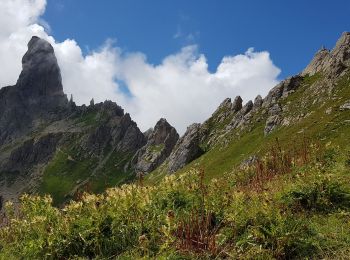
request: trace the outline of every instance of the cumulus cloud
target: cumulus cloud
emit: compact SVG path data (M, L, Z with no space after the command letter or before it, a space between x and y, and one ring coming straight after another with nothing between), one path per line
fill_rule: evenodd
M182 134L188 125L194 122L202 122L211 114L224 98L239 95L245 100L253 99L257 94L265 95L271 87L277 84L277 77L280 71L273 63L268 52L256 52L250 48L246 53L233 56L224 57L215 72L210 72L205 55L199 53L199 48L195 45L186 46L177 53L165 57L159 65L153 65L147 62L147 57L142 53L125 53L115 45L112 41L108 40L98 49L84 56L81 49L75 40L69 39L59 43L48 33L49 26L39 18L45 10L46 0L1 0L0 5L0 64L6 64L0 71L0 86L13 85L16 81L21 69L20 61L27 48L26 44L33 34L46 39L54 46L62 74L64 89L67 94L73 94L75 101L79 104L88 103L91 98L100 101L107 99L115 101L127 111L143 130L153 126L160 117L164 117L179 130Z

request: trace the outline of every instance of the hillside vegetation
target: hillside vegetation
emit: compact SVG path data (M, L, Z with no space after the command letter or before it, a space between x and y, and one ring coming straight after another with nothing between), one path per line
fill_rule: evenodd
M18 213L10 202L6 204L7 214L3 221L4 226L0 232L0 258L5 259L17 258L42 259L110 258L127 259L143 258L174 259L239 258L284 259L309 257L327 259L346 258L350 251L350 150L346 153L336 145L329 143L325 146L302 139L299 144L288 148L281 147L277 139L265 155L250 166L241 167L209 182L204 181L206 173L201 169L192 169L184 174L168 176L154 186L145 186L141 177L136 183L110 189L101 195L84 194L80 200L69 204L62 209L58 209L52 206L52 198L23 195Z

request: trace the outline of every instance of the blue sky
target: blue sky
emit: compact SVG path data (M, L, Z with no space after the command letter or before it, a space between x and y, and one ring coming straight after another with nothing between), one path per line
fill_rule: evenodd
M106 0L102 1L84 0L49 0L43 17L50 25L52 29L51 34L58 40L62 41L68 38L75 39L84 51L97 48L108 38L117 39L117 45L125 51L144 53L151 64L158 64L166 56L189 44L198 44L200 52L205 54L211 71L215 70L223 56L244 53L248 47L253 47L258 51L266 50L270 52L271 59L282 71L279 77L281 78L298 73L304 68L321 45L331 48L342 32L350 29L350 1L346 0L322 1L309 1L301 0L287 1L275 0L263 1L223 0L219 1L209 0L196 1L184 0L171 1L167 0L154 0L150 1L132 0Z
M259 95L263 96L282 79L300 72L310 61L315 52L323 45L328 48L332 48L342 32L350 30L350 0L325 1L321 0L257 0L253 1L233 0L69 0L0 0L0 64L6 64L0 71L0 87L15 84L21 71L21 58L27 50L27 43L34 34L50 42L54 48L61 71L64 91L68 96L72 94L77 105L88 104L93 97L96 102L111 100L123 107L143 131L153 126L161 117L166 118L182 135L189 124L206 121L224 99L240 95L245 103Z

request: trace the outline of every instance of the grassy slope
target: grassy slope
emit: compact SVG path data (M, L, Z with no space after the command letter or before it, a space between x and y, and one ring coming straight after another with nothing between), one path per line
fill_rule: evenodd
M322 79L322 75L315 75L311 77L305 77L302 86L294 93L290 94L287 98L280 101L283 104L289 104L289 109L294 115L305 114L312 111L312 114L302 119L297 123L280 127L269 135L265 137L263 133L264 125L264 120L256 123L251 128L252 130L245 133L239 137L232 137L231 142L225 147L215 147L177 172L182 173L194 167L204 169L208 179L219 176L226 172L229 172L246 158L253 154L263 154L266 149L278 138L283 145L287 147L291 143L299 142L305 137L325 143L330 141L343 147L350 139L350 122L345 120L350 120L350 111L339 111L339 106L350 99L350 72L349 72L339 80L335 89L330 98L320 105L319 103L312 104L315 97L311 92L310 86L317 83ZM166 172L160 168L149 175L147 179L150 183L156 183L166 175ZM325 112L328 108L332 108L332 112L328 116ZM306 103L305 107L300 106L301 99ZM326 92L318 96L321 97L326 97ZM218 127L222 128L222 124Z
M123 259L278 259L347 259L350 252L350 157L335 146L330 146L326 149L309 148L308 153L310 160L306 163L291 167L289 172L283 172L280 166L275 167L274 177L257 182L255 176L248 173L254 168L235 174L227 174L203 185L201 172L191 171L182 175L173 175L163 180L156 186L128 185L108 190L104 195L85 195L80 202L73 202L60 211L52 207L49 198L23 197L21 205L22 214L18 217L9 214L12 225L0 230L0 258L57 259L95 258L102 259L110 258ZM264 165L269 165L275 158L270 158ZM184 228L189 236L181 233ZM11 211L11 204L7 208Z
M80 151L79 144L80 137L76 136L74 142L57 151L54 157L46 167L44 171L42 181L39 190L39 194L51 194L55 205L59 205L74 197L80 191L86 191L98 193L102 192L107 188L127 182L131 177L131 171L124 171L123 166L131 159L129 154L123 154L112 151L109 147L109 151L105 151L104 156L101 160L96 157L84 154ZM76 124L83 124L84 127L94 127L98 125L99 121L104 119L96 119L97 114L96 111L91 111L76 119Z
M121 155L120 153L112 152L110 156L106 161L102 163L96 158L89 158L85 159L71 156L73 153L69 150L59 150L51 162L47 166L44 171L42 182L39 188L39 194L50 194L52 197L55 205L59 205L70 199L74 198L75 189L79 186L81 187L77 191L87 191L97 193L103 192L106 188L115 186L127 182L130 178L131 174L130 170L125 172L122 166L131 159L129 155ZM91 173L96 167L97 169L92 177Z
M89 172L91 168L93 168L96 162L95 160L83 160L69 159L70 154L65 151L59 150L56 154L52 160L47 166L44 171L42 182L39 189L39 194L51 194L54 200L55 204L60 204L68 198L69 194L77 184L89 177Z

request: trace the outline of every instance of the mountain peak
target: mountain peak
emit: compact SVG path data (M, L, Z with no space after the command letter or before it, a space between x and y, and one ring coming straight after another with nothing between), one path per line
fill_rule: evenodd
M345 68L350 66L350 32L344 32L338 40L334 48L330 51L325 48L321 48L315 55L309 65L305 68L301 74L302 76L309 75L313 75L319 72L324 72L329 75L337 75L342 72Z
M336 44L336 45L335 49L339 49L340 48L343 46L349 46L350 44L350 32L343 32L341 36L338 40Z
M135 169L137 172L148 173L152 171L164 162L168 157L172 151L178 140L179 136L175 128L169 124L165 118L161 118L156 124L154 128L151 132L147 134L147 144L139 150L135 157L136 162Z
M47 41L34 35L28 43L28 49L22 59L22 70L15 86L11 86L5 87L0 90L0 145L19 137L24 136L39 124L44 121L51 121L61 117L61 115L68 111L68 100L63 91L62 80L59 66L52 45Z
M16 84L26 97L55 96L64 96L60 69L52 46L49 42L34 35L28 43L28 49L22 59L22 71Z

